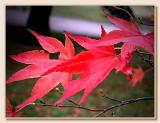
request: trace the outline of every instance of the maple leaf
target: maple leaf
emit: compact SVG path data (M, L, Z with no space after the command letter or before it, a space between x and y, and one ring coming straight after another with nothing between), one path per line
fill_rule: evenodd
M57 39L41 35L31 30L29 30L37 39L42 47L48 52L51 53L60 52L59 60L53 60L49 59L49 55L43 51L30 51L16 55L12 55L11 58L19 62L24 63L29 65L12 75L7 81L7 83L12 83L12 82L29 78L41 77L36 83L33 88L31 96L21 104L16 107L17 111L23 108L33 102L37 99L41 98L60 83L61 83L64 88L64 92L62 96L54 105L58 105L67 99L74 95L80 91L84 90L83 96L79 102L79 105L83 103L92 91L95 88L106 78L113 69L115 69L119 72L123 72L125 74L129 77L132 75L132 79L131 81L133 86L139 81L141 81L143 77L143 73L142 70L138 70L133 73L133 67L128 64L132 58L132 54L137 47L141 47L148 51L149 53L153 54L154 48L154 33L150 33L143 35L136 24L132 18L130 22L125 21L125 20L108 16L108 19L113 23L121 29L119 30L114 30L108 33L105 32L103 26L101 26L101 39L97 40L82 36L78 36L70 34L69 32L65 32L66 39L65 46L59 41ZM88 50L89 51L84 51L75 56L74 47L72 43L68 37L72 38L75 41ZM121 52L118 56L113 45L120 42L125 42L121 48ZM72 80L72 74L81 74L80 78L76 80Z
M133 34L133 38L135 34L135 36L136 36L140 35L143 39L144 37L145 43L143 40L139 39L139 42L135 42L131 40L132 41L127 41L122 48L122 54L121 54L123 58L126 54L127 56L127 53L131 53L135 51L137 45L138 46L139 46L145 49L152 54L153 54L154 48L154 33L152 32L145 35L142 34L139 29L136 23L132 17L129 22L123 19L118 18L110 16L111 15L107 15L109 21L115 25L120 29L122 30L130 33ZM144 46L145 45L147 46Z
M95 52L95 51L100 54L104 54L105 57L111 56L115 56L116 54L115 50L114 45L104 46L95 46L93 45L97 42L102 42L100 41L105 40L107 41L106 42L110 40L107 40L109 38L107 37L111 37L110 33L106 33L106 32L103 26L101 26L101 39L99 40L97 40L89 38L82 36L77 36L73 35L68 32L66 32L66 36L67 35L83 47L89 50L90 51ZM122 47L121 50L121 54L118 55L120 56L117 56L120 61L119 62L116 67L117 71L121 71L122 72L126 74L127 73L122 70L122 71L120 70L124 68L126 64L128 64L132 57L132 54L135 48L135 46L129 43L125 43ZM127 76L129 74L128 72ZM126 50L127 48L127 52Z
M59 72L53 72L45 76L42 76L42 74L51 68L61 63L65 60L70 58L74 56L74 48L72 43L68 37L66 36L65 48L61 42L54 38L43 36L33 31L29 30L38 40L40 44L44 49L50 53L60 52L59 60L55 60L49 59L49 54L42 50L38 51L38 50L29 51L15 55L11 55L11 58L16 61L26 64L28 64L28 66L20 70L12 75L7 79L7 83L11 83L17 81L26 79L31 78L35 78L40 77L36 83L35 84L32 90L31 96L22 103L16 107L16 111L18 111L25 107L26 106L32 103L36 100L43 97L59 84L61 83L65 91L68 87L68 85L72 77L72 74Z
M54 67L45 72L43 75L47 75L53 72L67 72L76 74L80 74L85 72L89 69L88 66L90 63L91 62L98 59L98 58L102 58L107 57L105 56L107 55L100 54L99 52L93 51L92 52L88 51L86 51L79 53L79 54L72 58L66 61L61 63L62 64L57 65ZM115 56L109 55L107 56L108 58L109 59L113 57Z
M84 51L80 53L74 57L54 67L50 69L42 75L46 75L54 71L63 72L76 73L74 74L82 73L88 70L89 69L88 65L94 60L98 60L96 59L107 57L109 59L115 57L116 53L115 52L114 46L106 46L92 47L92 45L88 43L88 45L87 46L85 45L81 39L81 37L79 40L79 37L75 37L74 39L79 41L81 42L79 42L81 46L83 46L89 50L90 51ZM104 29L102 25L101 28L102 32L101 35L101 39L102 39L106 38L107 34ZM92 41L90 42L91 39L89 38L83 37L84 39L88 39L91 44ZM71 34L67 32L65 33L67 36L71 36ZM88 46L90 47L86 47Z
M80 101L79 102L80 105L85 102L86 99L94 88L96 88L109 74L113 69L117 69L115 70L122 72L128 76L130 79L130 77L132 74L132 70L133 70L132 66L126 66L126 62L122 62L120 61L120 57L114 56L116 57L106 57L100 58L96 60L91 61L87 67L88 67L88 71L87 69L86 72L82 74L80 78L76 80L71 81L69 86L71 87L66 90L65 90L63 95L62 96L54 105L58 105L67 99L74 95L80 91L84 90L84 93Z
M110 60L107 58L100 58L102 59L92 61L89 65L91 65L87 67L89 68L84 74L83 73L79 79L71 81L68 89L64 91L64 93L60 99L54 104L57 105L58 105L68 98L72 96L82 90L85 89L84 93L79 103L80 104L84 103L84 102L93 89L105 79L109 74L114 67L117 62L117 59L115 58L111 58ZM96 73L95 71L96 69Z
M16 81L22 80L30 78L35 78L39 77L46 71L50 68L62 62L63 61L57 60L50 60L48 55L46 53L42 52L42 51L35 50L33 51L32 51L21 53L17 55L11 55L11 58L14 60L21 62L22 63L29 64L31 64L26 67L18 71L12 75L7 79L7 83L12 83ZM32 52L35 55L31 55ZM45 58L44 55L44 53L45 54Z
M120 30L114 30L105 35L105 40L103 37L100 42L100 40L91 39L83 36L81 36L73 35L67 32L67 35L82 46L90 50L98 46L106 46L113 45L124 41L125 45L130 45L128 46L124 46L123 52L127 52L125 54L133 52L135 48L139 47L143 48L147 51L152 54L154 54L154 34L153 32L146 34L142 34L139 29L134 20L132 18L129 23L128 21L119 18L113 17L112 17L108 15L108 20L112 23L116 25ZM129 48L132 47L131 49Z
M93 89L103 81L109 74L114 68L125 73L129 72L123 68L126 66L127 62L123 60L123 62L121 61L121 57L116 55L115 51L114 46L101 46L93 47L90 38L83 37L83 39L88 39L90 40L86 42L88 43L86 46L82 39L78 37L74 37L75 40L78 40L78 43L85 47L85 48L89 49L89 51L81 52L83 53L79 54L71 59L64 62L54 67L45 73L45 75L49 74L51 72L56 71L67 72L72 73L83 72L79 79L71 81L69 86L70 86L66 91L65 89L63 96L54 104L57 105L58 105L68 98L81 91L85 89L84 93L80 101L79 100L79 104L82 104L86 99ZM102 32L101 37L101 39L105 39L107 36L107 34L104 29L102 25L101 28ZM67 33L65 34L71 37L73 36L69 33ZM99 55L100 53L101 55L101 56ZM83 67L83 69L80 68ZM77 67L78 69L75 68Z
M146 34L145 35L141 33L136 23L131 17L130 22L126 21L126 20L115 17L113 17L109 15L107 15L108 20L115 25L120 29L122 29L119 32L115 30L111 32L110 32L113 37L112 39L107 39L111 41L109 41L108 40L106 44L103 40L103 42L99 42L102 43L100 44L107 45L107 43L110 45L116 44L120 42L125 42L125 46L126 45L124 49L122 49L127 51L124 51L130 53L134 51L134 49L136 46L144 48L145 50L152 54L154 54L154 34L153 32ZM115 33L117 33L118 36L115 36L115 40L113 41ZM125 32L126 34L126 35L124 34ZM100 45L99 43L98 45ZM128 45L130 46L127 46Z
M74 36L71 34L67 32L66 34L70 37L75 40L82 46L83 46L90 51L94 52L98 52L98 54L100 50L102 54L103 53L107 52L107 54L105 56L94 59L92 57L92 60L88 63L89 64L83 67L86 68L87 68L80 78L76 80L73 80L70 84L70 88L64 92L63 96L54 104L57 105L58 105L68 98L72 96L80 91L84 90L84 93L80 101L79 100L79 104L82 104L86 99L93 89L105 79L113 69L117 69L115 70L122 72L128 76L130 78L132 74L133 68L132 66L127 66L127 65L131 59L132 55L132 49L134 49L131 44L131 46L132 48L130 53L129 54L124 51L124 50L127 46L127 49L130 45L129 43L124 45L123 44L123 49L120 55L117 56L113 45L107 46L94 46L94 41L91 39L86 37L78 36ZM69 60L69 62L64 62L51 69L50 72L53 71L58 71L75 73L78 72L71 68L73 68L73 63L75 68L77 66L82 63L79 60L80 58L75 58ZM109 34L106 33L102 25L101 28L102 32L101 35L101 39L105 40ZM71 71L67 69L68 67L72 70L73 71ZM84 61L82 59L84 58L81 58L82 61ZM85 43L84 41L85 39ZM96 73L95 71L96 69Z
M44 76L39 79L34 86L32 90L31 97L30 97L27 99L22 103L16 107L16 111L20 110L26 106L30 104L36 100L41 98L51 91L54 88L60 83L64 83L62 84L65 89L68 87L68 82L71 81L67 79L69 79L69 74L65 73L54 72L49 75L45 76Z
M142 34L139 29L137 25L136 24L136 23L132 17L129 22L123 19L111 16L107 14L106 14L108 21L109 21L119 28L120 29L133 34L140 34L141 35Z
M94 42L95 43L102 40L106 40L108 36L108 32L107 34L103 26L101 26L101 39L97 40L82 36L79 36L68 33L70 32L65 32L66 35L75 41L80 45L88 50L93 51L97 50L95 51L98 52L98 50L101 54L103 53L107 55L107 54L112 55L110 54L114 55L115 53L114 46L110 45L111 46L102 46L104 45L100 46L94 46Z
M144 72L142 68L140 67L136 68L133 69L133 74L131 79L131 83L133 87L137 84L139 84L137 83L142 81L144 76Z

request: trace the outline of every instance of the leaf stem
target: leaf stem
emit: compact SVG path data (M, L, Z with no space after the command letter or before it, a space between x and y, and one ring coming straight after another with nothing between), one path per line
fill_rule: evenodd
M120 102L121 104L122 101L109 97L105 95L101 96L107 99L109 99L113 101Z
M126 10L117 6L113 6L113 8L115 8L119 10L121 10L127 13L130 17L130 19L134 19L137 23L148 26L154 26L154 25L143 23L141 19L138 17L139 22L138 20L137 22L137 19L134 17Z
M130 19L133 19L133 16L126 10L117 6L113 6L113 8L115 8L119 10L121 10L127 13L130 17Z

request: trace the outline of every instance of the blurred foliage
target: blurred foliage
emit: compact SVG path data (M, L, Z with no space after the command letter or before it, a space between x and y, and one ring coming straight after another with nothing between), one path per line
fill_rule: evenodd
M60 16L60 15L65 17L74 18L84 19L92 21L98 21L96 22L106 23L107 21L106 17L104 17L104 14L102 10L102 7L98 6L55 6L52 10L53 15L55 15Z

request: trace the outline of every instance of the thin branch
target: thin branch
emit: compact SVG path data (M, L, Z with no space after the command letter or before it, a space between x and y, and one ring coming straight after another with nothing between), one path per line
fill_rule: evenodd
M140 54L152 56L150 55L152 54L144 52L137 50L135 51Z
M119 103L110 107L102 109L94 109L86 107L74 105L60 105L54 106L53 104L43 103L45 102L41 103L30 103L33 105L47 106L56 107L64 107L73 108L77 108L93 112L101 112L97 114L96 117L98 117L104 113L115 108L118 108L124 105L125 105L141 101L148 100L152 100L155 98L151 97L141 97L143 98L139 98L127 100L122 101Z
M118 102L123 102L117 99L112 98L105 95L104 91L101 89L98 90L98 91L100 95L106 99L110 99L110 100Z
M101 96L107 99L109 99L113 101L120 102L121 104L122 101L109 97L105 95L103 96Z
M104 110L102 109L93 109L86 107L79 106L71 105L60 105L54 106L53 104L49 104L45 103L46 104L42 103L32 103L32 105L36 105L45 106L60 107L64 107L62 108L66 107L77 108L86 110L94 112L99 112Z
M137 49L136 52L140 57L140 58L148 63L153 67L154 67L154 64L152 60L151 62L151 55L150 54L146 54L146 53L144 54L149 56L149 59L146 59L143 55L144 53L143 52L139 52Z
M138 18L139 22L138 23L143 25L150 26L155 26L151 24L147 24L143 22L142 21L139 16Z
M152 100L155 98L151 97L144 97L140 98L134 99L123 101L122 102L107 108L106 108L101 112L96 115L96 117L98 117L106 112L115 108L118 108L125 105L137 102L147 100Z
M115 8L119 10L121 10L127 13L130 17L130 19L133 19L134 18L135 21L140 24L148 26L154 26L154 25L143 23L141 19L138 17L139 22L138 20L137 22L137 18L133 17L127 10L119 7L117 6L113 6L113 8Z
M67 101L73 103L75 105L80 106L80 105L73 101L74 100L68 99L67 100Z
M144 71L146 73L150 71L150 70L154 70L153 67L152 67L148 68L148 69Z
M133 19L133 16L126 10L117 6L113 6L113 8L115 8L119 10L121 10L127 13L130 17L130 19Z

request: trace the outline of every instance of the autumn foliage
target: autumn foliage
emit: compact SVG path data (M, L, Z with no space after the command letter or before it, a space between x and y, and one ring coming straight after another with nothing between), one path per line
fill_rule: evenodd
M32 89L31 96L23 102L16 107L16 111L18 111L37 100L43 97L53 89L55 89L60 83L64 89L63 95L53 104L54 106L59 105L64 101L73 96L80 91L85 90L79 102L79 105L82 105L90 94L105 78L109 76L110 72L115 69L118 72L120 72L126 75L126 79L129 79L133 88L139 82L143 79L144 73L143 69L139 65L136 69L130 64L133 54L137 49L142 48L147 52L152 55L154 55L154 33L143 34L140 30L133 18L131 18L129 22L125 20L107 15L108 20L120 29L109 32L106 32L103 26L101 26L101 38L98 40L83 36L75 35L65 31L65 47L58 39L46 36L41 35L36 32L29 30L37 39L43 50L34 50L17 54L9 56L14 60L21 63L29 65L28 66L18 71L12 75L7 79L7 84L26 79L33 78L39 78ZM75 53L74 45L72 43L71 39L86 49L86 50L76 54ZM52 53L52 54L57 52L61 53L60 54L58 59L50 59L49 54ZM77 73L80 77L73 81L72 76ZM122 42L122 46L117 48L115 45L119 43Z

